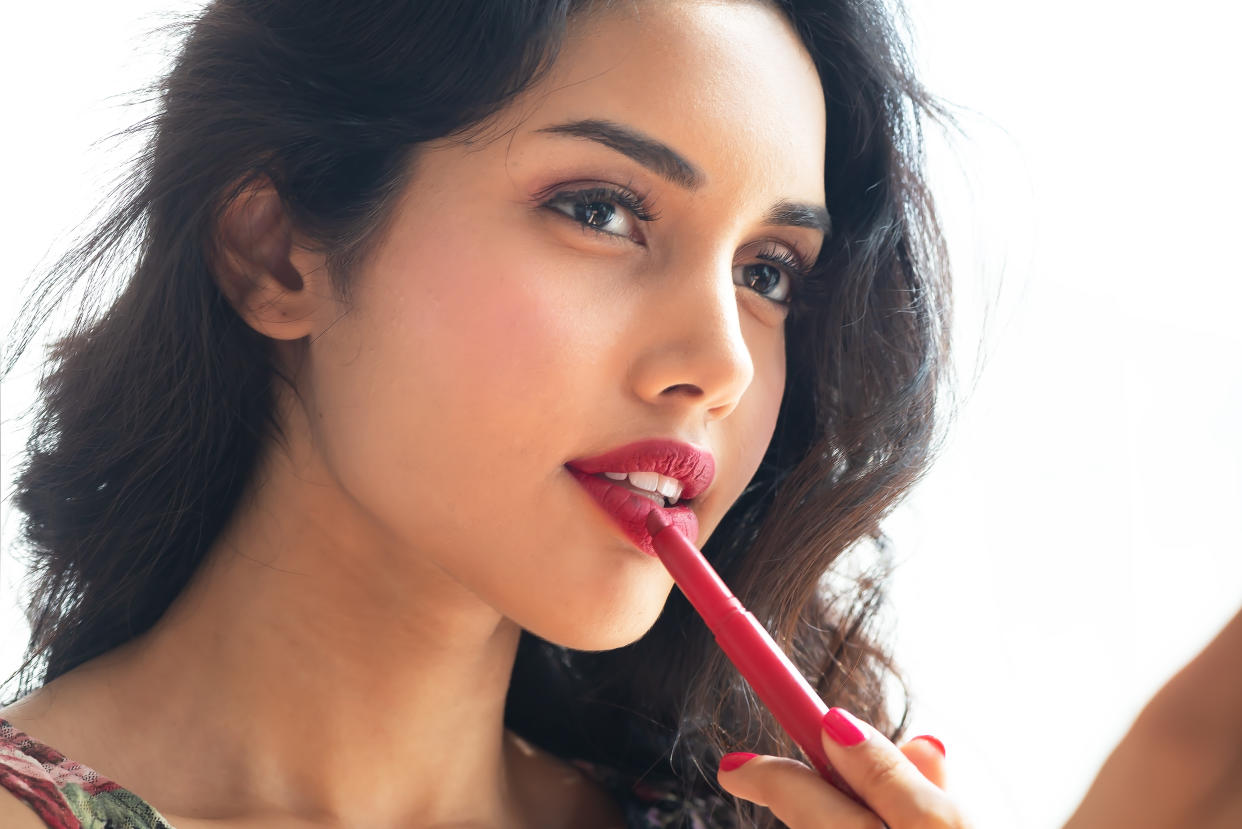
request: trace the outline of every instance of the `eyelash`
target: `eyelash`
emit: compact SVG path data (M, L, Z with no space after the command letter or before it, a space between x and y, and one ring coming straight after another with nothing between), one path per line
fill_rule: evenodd
M584 228L613 241L627 238L585 223L550 206L554 204L571 201L575 205L598 203L613 203L624 208L640 221L647 223L659 220L660 214L651 209L646 199L627 188L612 186L596 186L579 190L559 192L542 204ZM791 283L790 298L783 300L776 300L760 294L774 303L785 306L792 306L797 298L803 283L811 269L800 257L786 249L769 245L756 253L754 258L780 266Z
M772 300L784 305L792 305L798 297L804 283L809 276L810 268L797 256L786 249L775 247L761 249L755 254L755 258L781 266L786 271L791 283L790 298L785 300Z

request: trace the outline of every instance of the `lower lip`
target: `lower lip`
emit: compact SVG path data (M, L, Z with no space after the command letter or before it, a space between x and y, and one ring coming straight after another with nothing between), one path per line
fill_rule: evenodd
M568 470L591 496L622 530L632 543L645 553L653 557L657 557L650 534L646 526L646 519L649 513L656 509L662 510L682 533L693 542L698 539L698 522L696 514L687 506L661 507L651 499L634 493L627 488L608 479L583 473L567 467Z

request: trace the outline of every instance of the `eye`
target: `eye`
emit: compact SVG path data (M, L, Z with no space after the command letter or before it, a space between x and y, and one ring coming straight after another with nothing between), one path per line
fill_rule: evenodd
M637 221L648 222L655 221L659 217L651 212L645 199L627 189L598 186L580 190L562 192L545 202L544 206L563 214L577 222L584 228L601 235L634 241L641 243L642 236L638 231Z
M791 305L796 288L806 276L809 269L800 257L786 249L771 246L763 248L753 256L761 262L736 266L734 270L734 284L749 288L772 301L785 306Z
M660 216L652 211L647 200L627 188L598 185L576 190L561 191L540 205L573 220L583 229L613 240L627 240L643 245L638 223L655 222ZM734 284L749 288L778 305L790 307L797 287L811 269L799 255L784 247L769 242L752 256L760 262L736 266L734 270Z

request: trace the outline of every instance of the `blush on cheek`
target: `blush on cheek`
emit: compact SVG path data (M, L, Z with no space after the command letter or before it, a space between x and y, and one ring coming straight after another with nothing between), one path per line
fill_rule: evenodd
M581 365L594 363L586 330L565 294L563 281L539 269L537 255L524 256L520 244L505 252L456 264L451 281L429 287L420 300L413 291L398 330L405 330L400 348L410 359L406 384L413 398L436 410L421 413L440 421L435 428L441 436L515 449L519 443L547 439L548 431L557 432L557 412L565 412L580 384Z
M566 322L559 313L557 300L515 276L496 278L484 292L471 298L460 307L461 313L456 323L456 336L445 331L445 336L453 341L458 352L452 357L459 372L455 378L462 383L481 382L492 386L488 396L521 394L523 404L530 405L531 398L552 392L555 381L556 366L566 360L567 352L573 354L573 346L564 330Z

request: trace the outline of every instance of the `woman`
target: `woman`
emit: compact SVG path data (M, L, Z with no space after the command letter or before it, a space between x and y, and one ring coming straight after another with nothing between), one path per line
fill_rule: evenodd
M892 668L867 628L882 595L877 579L819 587L922 471L933 435L946 320L941 244L919 169L919 115L928 108L881 3L648 2L333 3L216 1L188 29L127 198L93 238L59 264L27 319L38 323L67 282L132 249L134 270L118 300L58 344L16 496L39 573L21 698L0 711L0 752L9 792L0 821L166 826L540 826L763 825L961 826L961 816L940 791L943 753L934 737L900 741L905 704L883 696ZM797 750L755 701L650 552L637 512L666 506L834 708L824 735L829 757L866 804L847 798L793 759Z

